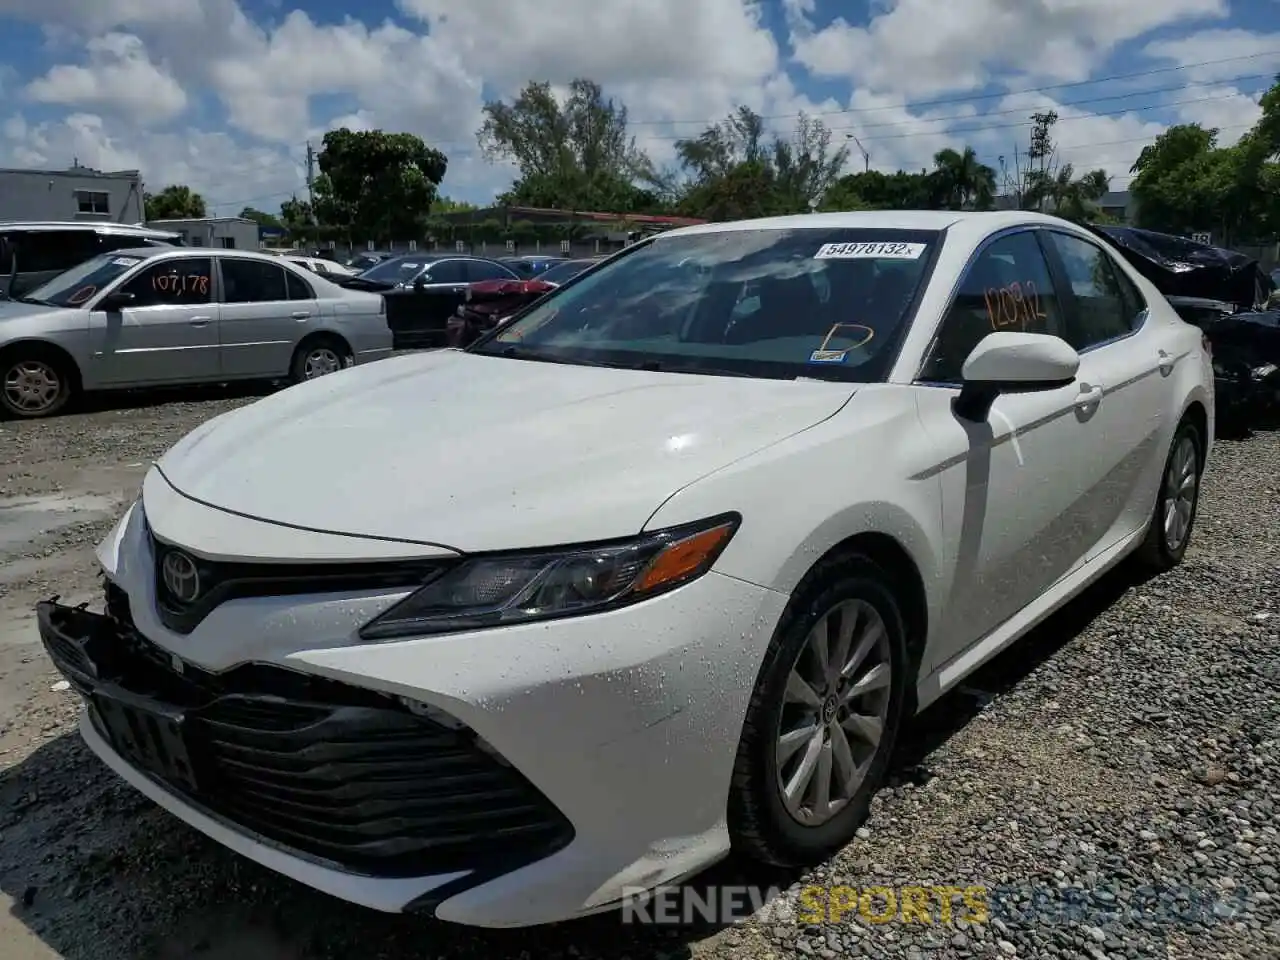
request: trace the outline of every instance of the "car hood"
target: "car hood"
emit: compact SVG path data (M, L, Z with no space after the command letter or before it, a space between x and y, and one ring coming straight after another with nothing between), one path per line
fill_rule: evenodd
M604 539L637 533L668 496L708 473L816 424L836 413L854 393L854 385L623 370L509 359L445 350L378 361L294 387L208 422L178 443L157 464L172 486L190 498L249 517L327 532L434 544L465 552L534 547Z

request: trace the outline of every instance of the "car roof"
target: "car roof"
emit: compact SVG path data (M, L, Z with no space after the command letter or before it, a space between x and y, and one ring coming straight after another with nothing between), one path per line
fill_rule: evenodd
M101 256L129 256L141 258L167 257L171 258L216 257L230 257L254 259L274 263L287 258L280 255L248 250L202 247L141 247L117 249Z
M142 237L179 237L177 232L161 230L145 226L103 221L1 221L0 231L11 230L20 230L32 232L44 232L70 230L80 230L102 234L123 235L136 235Z
M858 229L953 231L981 235L1019 225L1069 225L1067 221L1049 215L1026 211L981 211L879 210L804 214L702 224L679 228L657 234L657 238L751 230Z

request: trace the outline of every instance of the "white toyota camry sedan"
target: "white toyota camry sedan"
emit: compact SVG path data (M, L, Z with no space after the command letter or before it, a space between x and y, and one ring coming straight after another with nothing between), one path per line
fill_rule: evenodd
M156 803L233 850L306 884L369 907L491 927L540 924L612 908L632 891L687 877L733 850L775 865L815 864L852 841L906 721L1122 559L1168 569L1186 551L1214 430L1211 357L1199 330L1181 321L1156 289L1094 235L1056 218L1026 213L882 212L802 216L681 228L634 245L550 294L468 348L400 356L305 383L206 422L151 468L138 500L98 550L107 581L104 613L44 602L38 620L49 654L86 700L81 734L104 762Z

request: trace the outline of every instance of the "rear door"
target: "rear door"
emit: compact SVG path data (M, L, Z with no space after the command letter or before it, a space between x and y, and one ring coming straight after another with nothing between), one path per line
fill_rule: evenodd
M165 260L150 265L121 286L121 291L135 295L133 306L117 310L93 310L90 315L90 330L98 381L104 385L121 386L212 380L219 375L218 306L213 298L212 261L208 256Z
M229 377L242 378L283 376L288 371L294 346L301 334L300 328L313 321L316 312L315 299L301 296L296 300L291 298L287 270L277 262L232 256L219 256L217 260L220 268L222 317L220 327L222 373Z
M1156 490L1174 425L1169 421L1168 384L1177 363L1186 363L1188 358L1175 356L1177 347L1163 340L1160 324L1147 324L1147 306L1138 290L1115 261L1097 242L1065 231L1045 229L1041 234L1062 296L1065 318L1063 336L1081 355L1078 381L1096 392L1097 402L1085 412L1095 427L1081 453L1081 465L1090 484L1088 511L1099 527L1091 555L1098 555L1146 524L1155 501Z

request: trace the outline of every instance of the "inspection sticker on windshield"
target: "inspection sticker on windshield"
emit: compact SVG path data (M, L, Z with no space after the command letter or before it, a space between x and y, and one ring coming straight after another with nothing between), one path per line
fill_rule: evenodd
M124 267L131 267L142 261L138 258L123 257L114 258L111 262L114 265Z
M826 350L820 349L812 352L809 358L809 363L842 363L845 361L848 351L844 350Z
M926 248L925 243L886 242L852 242L850 243L834 243L824 244L813 257L817 259L891 259L914 260L921 257Z

